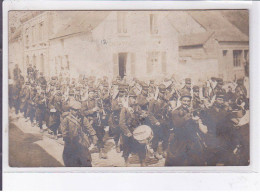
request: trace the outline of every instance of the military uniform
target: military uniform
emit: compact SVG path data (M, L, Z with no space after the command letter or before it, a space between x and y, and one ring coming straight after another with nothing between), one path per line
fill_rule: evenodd
M61 125L62 133L63 138L65 143L64 146L63 157L64 163L66 167L90 167L93 165L91 164L92 160L91 155L89 150L90 142L87 136L84 131L84 129L82 126L82 119L76 116L71 113L69 113L64 119ZM71 108L78 110L79 110L81 106L79 102L72 102L71 104Z
M202 154L202 150L197 133L199 131L198 124L192 119L190 110L182 105L178 108L172 112L173 133L171 134L169 142L169 146L167 151L167 155L165 163L165 166L195 166L204 164L201 158ZM182 91L182 98L187 97L191 98L191 97L188 91Z
M137 153L139 157L141 164L145 164L144 163L146 156L146 147L144 144L140 144L140 143L132 137L134 129L141 125L141 120L142 120L141 116L142 112L140 106L136 105L133 105L129 108L123 107L120 113L120 118L119 125L122 131L122 144L123 156L127 164L130 153ZM132 91L129 92L129 97L131 96L136 97L136 94Z
M160 96L164 96L166 89L165 85L161 84L159 87L160 94L159 98L158 100L154 100L154 98L149 104L148 117L151 123L152 128L154 137L153 136L152 143L152 147L155 152L157 152L159 142L162 141L162 148L164 152L167 148L168 144L169 133L170 134L171 123L169 122L170 118L170 114L169 110L170 106L169 102L162 98ZM156 156L159 159L158 153Z

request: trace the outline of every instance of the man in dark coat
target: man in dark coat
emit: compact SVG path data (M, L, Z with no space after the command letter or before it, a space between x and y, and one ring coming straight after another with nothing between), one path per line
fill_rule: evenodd
M232 164L233 156L233 151L235 148L238 139L234 138L235 133L234 128L232 121L232 115L229 109L225 104L225 93L219 92L216 95L216 100L213 105L209 110L206 110L206 114L202 117L203 124L204 122L207 127L208 132L205 135L204 139L207 146L206 153L206 159L207 165L212 166L219 164L229 165Z
M82 103L81 114L82 112L83 117L86 117L90 122L92 126L96 132L98 138L98 142L97 144L99 151L99 157L105 159L107 158L107 155L104 149L104 140L103 140L105 133L104 127L104 123L102 121L102 113L100 108L98 102L99 99L96 99L95 92L96 90L93 88L89 88L88 92L88 99Z
M91 167L92 165L92 160L91 155L89 150L90 142L84 130L90 130L89 134L93 135L92 136L92 137L96 137L95 135L95 131L90 126L87 120L84 121L88 123L88 127L83 127L81 117L80 115L81 103L77 101L74 100L70 102L70 112L68 116L66 116L61 124L61 126L63 137L65 143L64 146L63 157L64 163L66 167ZM92 138L95 139L97 138Z
M130 90L129 95L129 107L123 107L120 114L120 119L119 124L122 131L122 142L123 156L125 161L125 165L128 166L129 164L128 158L131 153L137 153L139 157L139 160L141 164L141 166L146 166L145 160L146 156L146 146L145 144L141 144L136 140L134 139L133 134L134 129L141 125L142 117L142 112L140 106L137 105L136 100L137 96L133 90Z
M201 159L202 154L202 150L197 133L199 130L198 124L192 118L190 109L191 103L191 96L189 91L183 90L181 96L181 106L172 112L173 133L171 135L169 141L169 146L167 151L167 155L165 163L165 166L194 166L203 165L203 161Z
M152 126L153 134L152 145L153 151L154 149L155 157L158 159L162 159L161 155L158 151L158 145L161 140L162 143L162 148L163 152L167 152L166 151L168 144L168 140L170 133L170 129L171 127L169 122L170 120L170 113L169 115L170 106L169 102L165 99L166 86L164 84L160 84L159 87L159 91L158 100L153 99L149 104L148 113L148 117ZM165 153L163 155L164 156L167 154Z

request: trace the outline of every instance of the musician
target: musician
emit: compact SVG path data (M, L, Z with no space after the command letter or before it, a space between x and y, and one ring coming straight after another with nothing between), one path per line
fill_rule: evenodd
M148 94L149 86L144 82L141 84L142 88L141 92L137 97L137 104L140 106L143 113L142 113L144 116L147 115L146 117L143 117L144 119L142 123L142 124L146 125L150 125L149 119L147 118L148 114L148 107L149 103L148 98Z
M63 139L65 143L64 145L63 158L65 166L70 167L90 167L93 165L91 164L92 160L91 155L89 149L90 143L88 138L84 131L85 130L89 128L82 127L82 121L80 115L81 103L77 101L71 101L70 106L70 112L68 116L62 121L61 126ZM94 134L91 131L90 134Z
M192 106L193 110L196 110L202 108L203 104L202 100L200 99L199 92L199 86L195 85L193 87L193 91Z
M46 100L45 93L43 90L38 93L37 94L35 98L36 110L36 118L38 118L38 119L40 130L42 133L43 131L42 127L43 123L45 114L46 104Z
M16 80L20 79L21 74L21 70L18 66L18 64L16 64L14 69L13 72L14 80Z
M202 151L202 147L201 147L197 133L199 130L199 126L196 121L192 119L191 108L190 110L191 104L191 95L189 91L183 90L181 93L181 106L172 112L172 116L173 132L170 136L169 143L166 160L165 162L165 166L192 166L203 165L203 161L201 161Z
M119 125L122 131L122 144L123 156L125 161L125 165L128 166L129 162L128 158L131 153L137 153L139 157L139 160L141 164L141 166L146 166L145 160L146 156L146 145L142 144L141 144L136 140L133 137L133 132L136 127L140 126L141 122L140 119L143 119L141 118L142 112L140 106L138 106L136 100L137 96L133 90L130 90L129 95L128 93L129 99L128 103L129 101L128 107L123 107L120 113L120 118Z
M104 147L104 143L103 139L105 134L104 126L102 122L102 115L101 110L98 103L99 99L96 98L96 92L98 91L91 87L88 91L88 98L86 101L82 102L82 106L81 111L83 116L87 118L92 126L96 132L96 133L98 140L97 146L98 146L99 153L99 157L103 159L105 159L107 158L107 154L105 151Z
M183 90L187 90L187 91L191 92L191 79L189 78L185 78L185 84L183 88L181 89Z
M170 122L169 124L170 116L170 104L166 99L165 97L166 87L163 83L159 85L159 90L158 99L156 100L154 99L150 101L148 111L148 117L150 121L152 128L153 132L152 147L154 151L156 159L161 159L166 156L166 151L168 144L168 140L170 132ZM158 146L159 142L162 142L163 157L158 151Z
M232 159L232 153L234 149L236 144L233 140L234 132L234 128L231 119L232 115L228 108L225 104L225 93L219 92L216 95L216 100L213 105L206 113L202 119L207 127L207 132L205 136L205 142L207 146L206 155L205 153L207 165L212 166L216 166L214 165L221 164L228 165Z
M29 116L31 123L32 126L35 126L34 120L35 116L35 107L36 109L35 102L35 98L37 93L36 84L32 84L32 87L30 89L28 103L27 115Z

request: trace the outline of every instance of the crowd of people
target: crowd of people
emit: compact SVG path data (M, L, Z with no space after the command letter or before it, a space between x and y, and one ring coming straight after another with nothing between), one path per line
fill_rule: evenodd
M175 80L174 76L159 81L155 80L143 81L135 78L128 80L119 76L110 81L106 76L99 78L81 75L77 79L60 76L53 76L48 80L36 68L31 65L27 68L27 76L22 76L21 71L17 65L13 71L13 78L9 85L9 107L15 109L15 113L21 115L29 121L32 126L38 125L41 132L45 130L42 125L47 125L47 130L55 139L63 138L64 142L63 158L65 166L77 167L82 166L92 166L91 149L95 148L99 151L99 159L107 159L107 152L104 148L106 141L104 137L107 133L113 139L116 151L121 154L127 167L129 163L129 155L134 153L138 156L141 166L147 166L146 158L151 156L158 160L165 159L165 166L184 166L249 165L249 100L246 87L244 85L244 79L239 79L233 82L224 82L222 78L213 77L200 85L193 85L191 78L186 78L183 84Z

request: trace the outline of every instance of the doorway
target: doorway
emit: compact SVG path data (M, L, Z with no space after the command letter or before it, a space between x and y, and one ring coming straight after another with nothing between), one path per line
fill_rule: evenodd
M123 79L126 74L126 65L127 57L127 53L119 53L118 56L119 74L119 76Z

